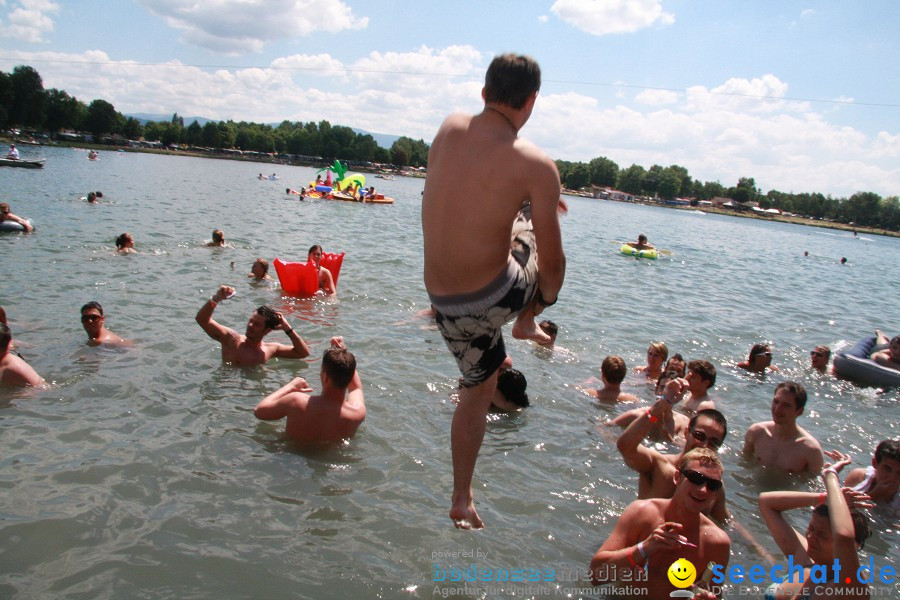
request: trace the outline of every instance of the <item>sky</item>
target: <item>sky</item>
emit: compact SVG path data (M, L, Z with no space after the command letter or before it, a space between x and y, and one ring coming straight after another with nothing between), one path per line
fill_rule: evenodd
M862 190L889 196L900 194L900 6L896 0L871 0L863 3L833 0L450 0L0 0L0 70L7 72L24 63L40 72L45 88L62 89L81 100L106 99L122 114L151 113L251 122L320 121L430 142L445 116L456 111L475 113L483 108L480 94L486 67L497 53L512 52L531 55L541 64L543 82L534 113L520 133L556 159L587 162L603 155L621 166L681 165L696 179L734 186L740 177L753 177L761 191L818 192L844 198Z

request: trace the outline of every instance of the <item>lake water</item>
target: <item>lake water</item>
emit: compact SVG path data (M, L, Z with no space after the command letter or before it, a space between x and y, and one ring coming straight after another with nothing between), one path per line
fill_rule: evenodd
M369 180L397 202L392 207L296 199L284 187L299 188L315 176L313 169L194 158L101 152L101 161L88 161L83 150L31 148L48 158L44 170L0 169L0 200L36 223L36 235L0 235L1 297L21 353L53 386L42 390L0 389L0 598L429 598L439 596L434 568L462 567L584 569L625 506L636 497L637 479L616 454L616 434L601 424L621 409L595 406L576 386L595 375L605 355L620 354L631 367L642 363L649 341L660 339L689 359L706 358L719 368L714 395L730 422L723 454L731 511L772 553L778 552L755 508L758 492L778 486L817 489L817 484L773 478L739 458L743 434L751 423L768 419L774 384L791 377L806 385L811 397L800 422L827 447L847 450L861 467L869 463L876 441L898 436L900 393L860 388L808 370L809 350L819 343L841 348L880 327L890 335L900 332L900 240L807 227L576 198L562 224L569 269L559 302L546 314L561 326L553 352L505 336L514 364L528 377L532 407L517 415L492 418L476 470L476 499L487 530L457 532L447 517L452 480L449 434L457 369L438 333L414 314L428 305L422 281L421 179ZM298 374L318 385L318 360L332 335L343 335L358 359L369 414L353 441L330 450L303 453L281 438L283 423L257 422L251 411L259 400ZM217 307L216 320L241 331L254 307L267 303L287 312L317 361L280 360L251 370L222 366L218 345L195 324L193 316L220 283L235 285L239 295ZM314 242L331 252L346 252L336 300L282 298L276 285L254 285L246 276L255 257L303 260ZM127 351L86 347L78 308L92 299L104 305L109 329L136 342ZM862 560L899 567L900 536L889 514L874 514L881 530L868 542ZM757 341L770 341L782 373L761 378L734 369ZM673 253L653 262L619 256L617 240L633 240L639 232ZM732 531L732 563L758 563L748 544ZM127 230L135 235L139 255L116 255L113 239ZM532 597L509 584L479 597ZM225 230L228 248L204 248L214 228ZM552 593L580 598L579 584L560 582ZM78 200L93 189L105 193L98 206ZM629 390L649 399L651 388L630 381ZM804 531L808 512L798 510L791 520ZM257 180L275 170L281 181Z

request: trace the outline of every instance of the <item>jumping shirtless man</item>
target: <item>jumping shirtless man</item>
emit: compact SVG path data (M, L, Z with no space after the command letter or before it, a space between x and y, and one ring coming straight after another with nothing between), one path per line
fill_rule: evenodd
M464 382L451 430L454 483L450 517L458 528L482 528L483 522L475 511L471 482L485 430L486 417L497 383L497 372L506 355L500 327L517 315L512 331L514 337L546 343L549 337L538 328L533 318L556 301L564 278L565 264L557 212L560 198L560 178L554 162L534 145L516 136L531 115L540 85L540 69L532 58L508 54L496 57L488 68L482 95L486 106L479 115L452 114L444 121L431 146L422 205L425 284L436 313L435 320L462 373Z
M212 297L201 307L196 316L196 321L210 337L221 343L223 360L237 366L251 366L263 364L273 357L302 359L310 355L309 349L306 343L292 327L282 313L277 312L267 306L259 307L251 316L247 324L245 336L212 320L212 315L218 303L234 294L234 287L222 285ZM271 331L276 329L286 332L293 346L276 343L263 342L263 338Z

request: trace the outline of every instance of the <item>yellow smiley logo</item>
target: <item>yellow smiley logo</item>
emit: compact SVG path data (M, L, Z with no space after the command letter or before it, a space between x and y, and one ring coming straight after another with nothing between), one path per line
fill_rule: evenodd
M696 579L697 572L693 564L684 558L680 558L671 565L667 572L668 578L671 584L678 588L686 588L693 584Z

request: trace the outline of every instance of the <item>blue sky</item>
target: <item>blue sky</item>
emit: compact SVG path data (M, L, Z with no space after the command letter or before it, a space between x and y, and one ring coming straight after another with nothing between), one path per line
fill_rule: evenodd
M734 185L740 177L754 177L760 189L845 195L870 190L885 196L900 194L900 35L900 4L895 0L845 1L607 0L481 1L255 0L0 0L0 71L25 63L40 71L46 88L62 88L83 101L105 98L122 113L151 113L266 122L323 120L376 132L431 140L444 116L453 111L478 112L484 70L494 54L510 51L533 55L541 64L544 82L532 119L520 133L558 159L585 161L604 155L623 167L680 164L701 180Z

